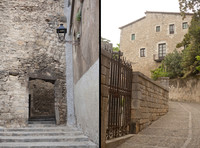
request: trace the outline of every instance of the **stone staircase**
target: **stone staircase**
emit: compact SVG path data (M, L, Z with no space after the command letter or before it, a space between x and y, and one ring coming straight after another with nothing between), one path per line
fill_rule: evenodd
M23 128L0 128L0 148L96 148L98 147L87 138L89 137L84 136L82 132L76 128L75 127L63 126L58 126L50 124L32 124L27 127Z

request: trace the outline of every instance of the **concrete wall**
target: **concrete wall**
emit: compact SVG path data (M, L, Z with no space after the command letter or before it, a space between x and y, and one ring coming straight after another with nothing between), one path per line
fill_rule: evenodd
M132 66L134 71L139 71L143 73L149 77L151 76L150 70L157 68L160 64L159 62L155 62L153 56L154 54L158 54L158 44L162 43L166 43L166 52L168 53L172 52L175 48L177 43L181 42L185 34L187 33L188 29L182 29L182 23L185 22L191 23L190 22L192 15L186 15L186 19L182 20L182 16L178 13L173 13L151 12L146 12L146 16L143 18L123 27L121 27L120 42L120 50L125 53L124 54L125 57L132 62ZM169 34L169 25L171 24L175 24L175 33L173 34ZM145 57L140 57L140 50L141 48L145 48ZM160 26L160 32L156 32L156 26ZM135 34L135 40L131 40L131 34ZM177 49L180 50L182 49Z
M81 78L76 84L74 87L75 110L75 111L77 122L77 126L82 129L85 134L93 141L98 144L99 142L99 60L97 60L90 68Z
M170 80L169 87L169 99L174 101L195 102L200 103L200 90L199 92L200 84L200 78L199 76L197 77L182 79L174 79Z
M139 72L133 72L132 87L132 93L131 114L131 133L137 133L149 125L154 121L158 119L160 116L165 115L168 111L168 103L169 93L168 89L167 89L158 83L155 82L143 74Z
M0 112L0 125L5 126L24 126L27 124L28 116L28 101L29 91L28 86L29 78L33 76L36 78L55 79L59 85L57 85L61 92L55 105L58 106L57 111L59 123L66 123L66 104L65 97L66 93L65 82L65 50L63 42L59 44L56 29L60 23L63 23L63 0L58 1L50 0L31 0L27 1L19 0L1 0L0 5L0 64L0 84L2 89L0 91L0 105L2 109Z

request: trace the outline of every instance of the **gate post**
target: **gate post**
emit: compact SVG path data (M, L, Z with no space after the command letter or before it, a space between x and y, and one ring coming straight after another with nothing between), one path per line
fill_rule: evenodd
M108 121L108 101L109 81L110 63L112 55L107 51L105 49L101 49L101 148L105 148L106 142L106 132Z
M139 124L137 120L140 116L139 108L140 106L141 93L138 85L139 77L137 73L133 72L132 73L132 88L131 103L131 117L130 130L130 134L137 134L139 131Z

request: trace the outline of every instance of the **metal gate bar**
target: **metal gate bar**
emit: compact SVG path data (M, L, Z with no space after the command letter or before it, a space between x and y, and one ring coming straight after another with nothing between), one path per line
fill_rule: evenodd
M110 73L110 79L109 100L108 119L107 136L106 134L107 139L111 139L123 136L129 134L130 121L131 106L131 93L132 81L131 83L132 77L132 69L131 64L127 62L124 58L121 58L121 53L120 51L117 53L113 53L112 55Z

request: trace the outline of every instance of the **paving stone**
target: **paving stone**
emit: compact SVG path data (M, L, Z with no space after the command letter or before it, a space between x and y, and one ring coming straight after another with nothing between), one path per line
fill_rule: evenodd
M148 127L140 132L129 139L124 143L117 147L118 148L141 148L145 147L145 148L149 147L154 148L199 148L200 146L200 104L191 103L173 102L169 102L169 112L165 115L154 122Z

